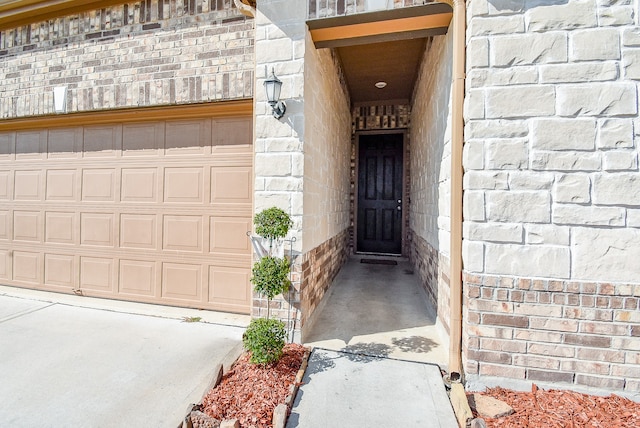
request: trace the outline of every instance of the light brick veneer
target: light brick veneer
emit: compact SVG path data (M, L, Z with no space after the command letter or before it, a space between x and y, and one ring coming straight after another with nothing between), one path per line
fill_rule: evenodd
M467 373L537 381L548 380L637 392L640 385L638 296L640 248L640 174L638 170L638 97L640 32L636 24L637 2L596 0L524 1L472 0L468 2L467 69L465 117L464 184L465 353Z
M367 12L368 0L308 0L308 19L332 17ZM383 5L382 9L394 9L425 4L425 0L387 0ZM383 4L378 1L374 3Z
M254 39L253 20L241 15L230 0L213 0L198 2L178 0L144 0L26 25L0 32L0 80L3 86L3 94L0 98L0 118L12 118L53 113L53 87L64 86L68 87L67 112L86 111L129 107L180 104L253 97Z

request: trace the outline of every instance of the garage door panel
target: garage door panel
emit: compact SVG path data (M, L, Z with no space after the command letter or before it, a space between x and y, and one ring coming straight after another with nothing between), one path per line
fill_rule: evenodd
M115 263L113 259L109 258L85 257L80 257L80 288L85 289L109 293L109 294L114 292L114 269Z
M194 301L200 301L202 293L202 265L170 263L163 263L162 272L162 296L176 299Z
M122 147L122 127L117 125L108 125L106 126L100 126L86 127L84 130L84 136L83 141L82 156L86 158L114 158L120 155Z
M34 284L40 284L40 277L41 254L35 252L13 251L13 280L23 282Z
M21 201L40 201L42 194L42 178L43 172L39 170L29 170L25 171L15 171L14 194L14 199Z
M223 253L250 254L250 247L249 240L247 236L247 232L252 230L251 222L251 218L230 218L210 217L210 252L215 253Z
M134 260L121 260L119 266L119 289L120 293L144 296L154 296L156 287L156 272L157 268L155 262Z
M210 134L210 120L192 120L190 121L179 121L167 122L166 127L165 148L165 156L203 155L210 153L210 141L208 137Z
M60 286L70 288L76 287L75 280L77 269L75 265L75 257L70 255L50 254L45 254L44 261L45 265L44 274L44 281L45 285L56 286Z
M78 230L76 218L78 216L73 212L45 212L45 243L66 244L72 245L77 243L76 232Z
M253 172L252 119L204 119L107 124L0 133L0 283L68 292L79 288L86 295L154 303L249 313L252 297L249 280L252 262L251 244L246 234L252 227Z
M164 216L163 223L163 248L169 250L191 251L202 252L202 216Z
M123 125L122 152L122 157L154 156L158 156L164 147L164 123L157 123L130 124Z
M47 144L47 157L51 159L70 159L79 158L82 150L82 128L74 128L70 129L55 129L49 131Z
M114 229L114 214L108 213L81 213L80 238L81 245L96 246L100 246L113 247L115 244Z
M11 239L11 223L12 213L7 210L2 210L0 213L0 239L5 241Z
M6 280L10 280L12 275L11 274L11 265L10 250L0 249L0 279Z
M34 160L43 159L46 154L46 145L47 131L24 131L16 133L16 137L15 160Z
M116 169L84 169L82 173L82 201L107 201L111 202L115 201L115 183Z
M244 167L228 168L230 167L216 168L211 168L211 201L214 203L235 203L250 202L252 197L252 168Z
M12 197L12 172L7 170L2 170L0 173L0 200L10 200Z
M17 210L13 212L13 239L16 241L40 242L42 236L41 232L42 226L42 216L40 211L23 211Z
M219 302L241 305L247 305L251 297L248 286L250 276L246 269L235 269L226 267L214 266L209 266L209 272L208 297L210 303Z
M45 193L47 201L77 201L77 170L63 169L65 170L48 170L46 173L46 189Z
M157 249L157 237L158 233L157 226L157 216L152 214L121 214L120 219L120 247L125 248L152 249Z
M175 167L177 168L165 168L164 173L164 201L171 203L203 203L204 187L204 172L203 168Z
M124 202L147 203L158 202L157 168L123 168L121 173L122 177L121 182L121 200Z
M0 133L0 161L5 160L12 160L15 153L15 138L16 134L13 132L8 132L6 133Z

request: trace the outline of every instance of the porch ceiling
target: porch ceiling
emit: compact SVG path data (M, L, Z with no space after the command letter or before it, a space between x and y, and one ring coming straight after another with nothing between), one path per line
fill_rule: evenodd
M335 48L340 58L353 103L410 100L427 38L433 36L446 34L452 17L452 8L447 0L428 2L423 5L382 11L311 20L306 21L316 48ZM388 84L382 89L378 89L375 84L382 81Z

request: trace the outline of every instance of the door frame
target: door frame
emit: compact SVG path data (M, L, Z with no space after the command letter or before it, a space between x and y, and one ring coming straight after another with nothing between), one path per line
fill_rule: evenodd
M392 129L370 130L356 131L355 136L355 161L354 188L354 193L353 198L354 202L353 213L353 250L354 254L364 254L394 256L406 256L406 234L408 215L408 188L407 184L409 159L409 154L407 149L408 137L408 129L403 128L401 129ZM382 135L384 134L402 134L402 140L403 167L402 178L402 199L401 250L401 254L389 253L378 253L362 252L358 250L358 213L359 177L360 167L359 163L360 147L360 135Z

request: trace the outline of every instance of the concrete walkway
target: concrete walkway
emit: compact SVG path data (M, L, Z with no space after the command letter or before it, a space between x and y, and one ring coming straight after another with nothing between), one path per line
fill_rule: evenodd
M309 428L332 427L393 427L456 428L457 423L443 383L440 368L446 368L448 353L448 339L441 329L409 262L403 258L364 256L353 256L344 266L333 283L304 339L306 344L315 347L306 373L287 426ZM398 264L375 264L361 263L362 258L392 260Z
M444 330L436 321L435 311L430 306L410 263L404 258L365 256L355 256L350 258L337 276L318 310L318 314L303 339L306 345L334 350L436 364L445 370L448 362L448 338ZM368 264L360 262L364 259L379 259L396 261L398 265Z
M312 354L304 377L287 424L287 428L299 427L308 428L336 427L363 428L376 427L457 428L457 423L443 384L439 368L433 365L366 356L349 353L315 349Z
M242 327L197 322L189 323L176 319L117 312L118 302L0 287L0 419L0 426L15 427L120 427L124 426L147 427L176 427L185 415L188 404L199 402L211 379L216 363L231 363L241 352ZM208 312L174 309L174 314L183 313L185 317ZM93 308L70 305L56 300L68 301L70 297ZM133 305L143 312L154 313L154 305ZM249 318L230 316L240 326ZM166 308L155 307L158 315L162 315ZM103 304L111 310L96 309Z

